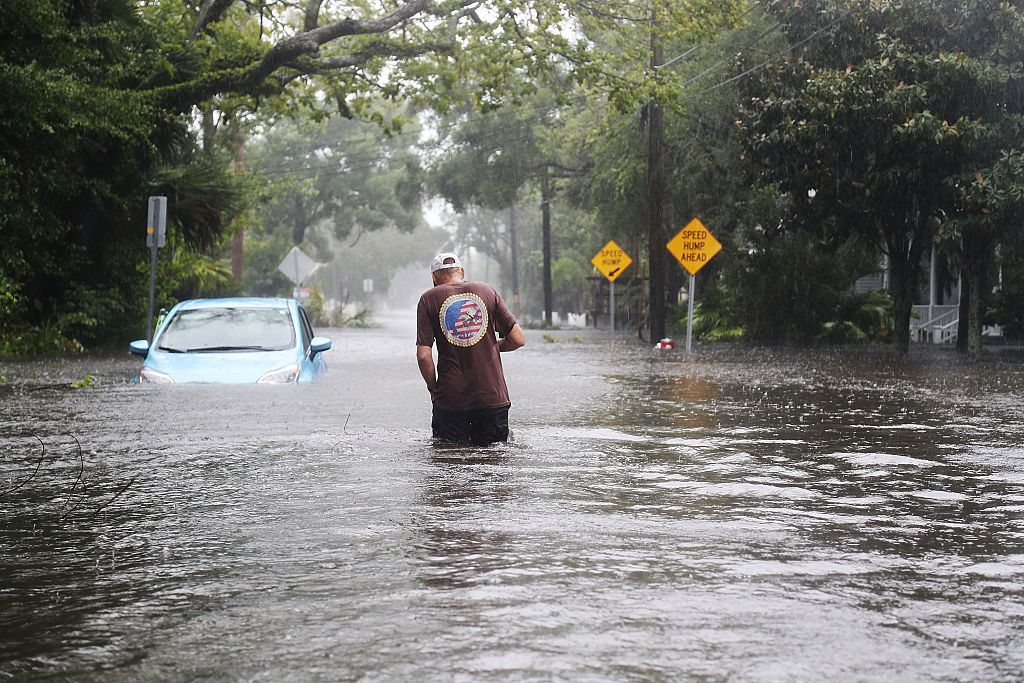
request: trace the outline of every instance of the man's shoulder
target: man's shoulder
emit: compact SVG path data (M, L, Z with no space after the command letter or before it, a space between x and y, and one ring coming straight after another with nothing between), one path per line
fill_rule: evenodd
M446 285L442 284L430 288L422 292L419 300L421 303L435 300L443 295L443 290Z
M496 289L489 283L482 281L466 281L461 284L465 285L468 290L477 293L496 293Z

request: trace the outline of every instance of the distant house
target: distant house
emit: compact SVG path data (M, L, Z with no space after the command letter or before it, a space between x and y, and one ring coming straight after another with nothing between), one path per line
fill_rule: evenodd
M959 315L960 277L958 269L943 255L932 249L925 264L925 276L917 289L911 322L911 338L918 342L956 343ZM872 291L887 290L889 281L887 259L883 257L879 271L865 275L857 279L853 286L854 293L860 294Z

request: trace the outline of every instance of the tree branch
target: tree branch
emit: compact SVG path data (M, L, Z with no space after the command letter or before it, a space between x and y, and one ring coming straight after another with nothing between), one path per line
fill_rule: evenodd
M345 36L383 33L421 12L430 4L430 0L412 0L388 14L375 19L364 20L348 18L283 39L274 45L259 64L252 69L247 76L247 80L256 83L261 82L279 68L304 55L316 55L322 45Z
M316 28L319 22L319 13L323 0L309 0L309 3L306 8L304 23L304 31L308 32Z
M352 67L361 65L373 57L385 56L405 59L415 57L431 52L448 52L453 50L455 46L450 43L428 43L413 45L397 45L385 43L379 43L357 53L324 58L308 63L312 68L308 73L320 72Z
M166 104L182 111L215 95L230 91L247 94L268 94L279 91L281 83L272 78L280 69L295 68L299 73L290 75L280 82L286 83L301 75L320 73L364 64L373 56L412 57L431 51L449 50L451 46L444 43L429 43L407 46L384 41L351 55L317 59L321 46L343 37L386 33L419 14L434 8L433 0L409 0L394 10L380 17L369 19L346 18L281 39L256 61L245 65L216 68L195 79L154 89L154 94ZM235 0L205 0L193 32L197 36L214 21L219 18ZM305 22L318 21L323 0L310 0L305 13ZM444 12L460 10L459 5ZM473 4L466 0L462 6Z
M236 0L205 0L200 9L196 22L191 31L189 37L189 42L194 42L198 37L210 24L219 20L224 13Z
M343 36L382 33L387 31L404 21L411 18L431 5L431 0L410 0L402 6L391 12L378 18L365 20L346 18L319 28L308 31L295 37L300 41L311 40L319 46Z

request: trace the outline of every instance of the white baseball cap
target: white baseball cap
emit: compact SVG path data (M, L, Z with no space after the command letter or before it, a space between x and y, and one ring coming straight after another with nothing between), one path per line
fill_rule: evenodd
M433 273L441 270L453 268L462 268L462 264L456 254L451 252L443 252L434 257L431 263L431 272Z

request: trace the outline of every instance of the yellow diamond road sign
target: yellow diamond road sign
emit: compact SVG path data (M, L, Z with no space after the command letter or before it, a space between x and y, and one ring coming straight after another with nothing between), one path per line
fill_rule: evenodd
M717 240L698 219L694 218L678 233L668 242L667 247L680 264L692 275L696 274L705 264L721 250L722 246Z
M632 263L631 257L612 240L607 243L592 259L593 264L609 281L614 282L617 277Z

